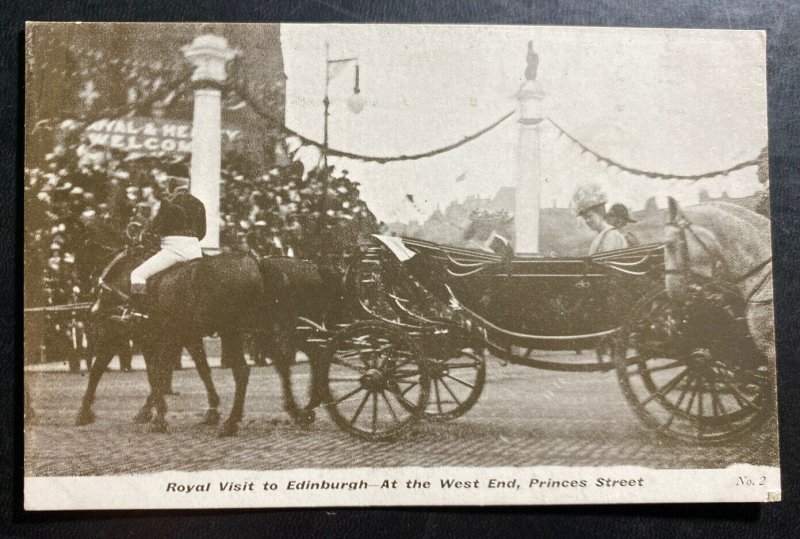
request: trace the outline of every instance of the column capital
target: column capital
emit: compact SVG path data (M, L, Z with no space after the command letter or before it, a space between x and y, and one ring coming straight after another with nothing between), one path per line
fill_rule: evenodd
M207 34L196 37L192 43L181 48L182 54L194 65L195 69L191 81L198 82L222 83L226 80L225 65L239 54L238 50L230 48L226 39L220 36Z
M525 124L533 124L537 123L545 117L544 108L544 103L546 94L541 87L540 81L526 80L515 95L518 102L520 115L519 122Z
M545 116L543 108L543 102L546 95L542 88L541 83L537 79L539 63L539 59L538 54L534 51L532 40L527 43L527 66L525 72L525 79L515 95L519 105L520 116L519 123L526 125L533 125L539 123Z

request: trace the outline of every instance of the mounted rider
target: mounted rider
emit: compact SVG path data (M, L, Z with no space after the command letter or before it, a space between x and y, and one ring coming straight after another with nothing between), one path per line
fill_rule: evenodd
M576 214L583 218L589 228L597 233L589 249L589 256L602 252L623 249L629 246L621 231L614 227L606 221L606 215L605 206L607 202L607 198L598 184L587 184L579 187L573 196L573 208Z
M162 182L162 192L159 208L154 218L145 228L143 234L152 234L160 238L160 250L132 271L130 304L116 319L123 322L147 317L143 308L147 282L149 278L177 264L202 257L200 241L206 234L206 212L203 203L197 198L189 193L189 179L184 176L168 176Z

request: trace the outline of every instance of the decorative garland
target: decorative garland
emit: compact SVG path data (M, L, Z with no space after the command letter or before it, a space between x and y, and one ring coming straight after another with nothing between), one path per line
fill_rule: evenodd
M609 167L614 167L631 174L641 176L657 179L684 180L696 181L702 179L725 175L741 169L753 166L758 166L761 161L757 158L742 162L728 168L694 175L690 175L670 174L639 169L624 165L612 159L602 155L588 147L566 131L551 118L546 118L550 123L559 130L560 135L566 136L569 140L581 148L582 153L589 153L598 161Z
M580 148L582 153L589 153L599 162L609 167L613 167L630 174L656 179L697 181L703 179L726 175L741 169L759 165L761 156L742 162L727 168L694 175L672 174L635 168L620 163L593 150L568 132L550 117L546 120L559 130L559 137L563 135ZM413 154L403 154L395 156L377 156L354 153L328 147L328 155L367 162L385 163L416 160L431 157L451 151L476 139L491 131L514 115L517 110L512 110L484 128L456 142L429 151ZM129 108L127 112L141 112L172 90L183 91L180 87L188 81L190 74L185 70L169 84L164 85L151 95ZM273 124L281 124L276 118L264 110L250 94L245 85L237 84L232 88L251 108L261 118ZM91 118L84 117L77 120L82 123L89 123L103 117L119 117L126 113L121 107L116 110L108 110ZM321 143L305 136L283 125L282 130L289 135L296 137L304 144L322 147Z
M738 170L752 166L758 166L761 161L757 158L742 162L728 168L694 175L671 174L640 169L624 165L595 151L584 144L565 130L551 118L546 119L560 131L560 135L565 136L582 149L581 153L589 153L599 162L607 166L616 168L630 174L657 179L686 180L695 181L702 179L725 175ZM515 114L517 110L512 110L507 113L491 124L475 133L464 138L460 141L440 148L416 154L392 156L375 156L360 154L331 148L327 149L329 156L343 157L366 162L384 163L422 159L450 151L476 139L492 130ZM279 123L274 117L262 109L250 95L246 88L236 85L235 90L240 96L259 116L272 123ZM304 144L322 147L321 143L304 136L283 125L284 131L290 135L298 138Z
M376 162L382 164L392 162L416 160L430 157L450 151L476 139L497 127L515 114L517 110L511 110L490 125L456 142L430 151L414 154L391 156L374 156L349 152L328 147L327 152L329 156L347 158L367 162ZM262 118L274 124L280 123L276 118L262 109L250 95L248 90L241 85L237 85L234 89L245 102ZM284 125L283 130L291 136L297 137L303 144L323 147L322 143L306 137Z

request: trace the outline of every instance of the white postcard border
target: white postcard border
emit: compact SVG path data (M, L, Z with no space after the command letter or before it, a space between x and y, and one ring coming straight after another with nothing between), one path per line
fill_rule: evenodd
M176 472L172 471L153 474L79 477L26 477L24 489L25 510L162 509L331 507L357 506L534 505L634 503L763 502L779 501L781 494L779 467L736 464L723 469L652 469L638 466L566 467L423 468L419 467L389 468L303 469L292 470Z

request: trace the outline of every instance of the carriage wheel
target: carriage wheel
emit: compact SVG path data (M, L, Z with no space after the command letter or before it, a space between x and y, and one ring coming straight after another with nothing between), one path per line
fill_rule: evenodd
M373 441L395 439L406 431L421 418L428 399L430 380L418 346L401 330L385 323L369 321L353 324L335 336L328 347L328 352L322 373L321 388L323 400L332 419L342 429L360 438Z
M695 304L678 306L670 300L665 291L660 290L643 299L635 308L630 321L619 334L614 353L618 377L626 398L640 418L658 433L668 437L696 443L718 443L738 437L761 424L771 415L773 403L772 375L766 359L758 352L747 333L744 321L736 315L743 307L730 297L718 293L712 302L705 298Z
M477 401L484 387L486 374L486 365L483 358L470 350L463 350L461 355L444 360L429 359L428 371L431 379L431 384L429 400L425 410L425 417L430 420L439 421L453 420L461 416L471 409Z

